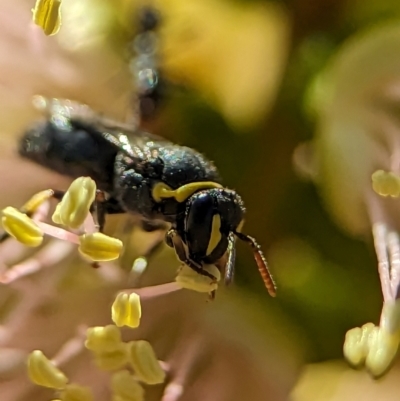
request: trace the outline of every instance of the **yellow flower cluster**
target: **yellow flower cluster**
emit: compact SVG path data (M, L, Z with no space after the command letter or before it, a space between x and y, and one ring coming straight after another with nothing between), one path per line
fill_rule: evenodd
M374 191L378 194L384 197L390 196L396 198L400 196L400 177L396 174L392 172L387 172L382 170L378 170L372 174L372 186Z
M120 372L115 373L112 379L112 388L114 392L114 401L130 401L143 400L144 392L138 381L151 385L162 383L165 378L165 374L157 358L151 345L146 341L133 341L126 343L122 342L120 330L114 325L109 325L104 327L99 327L89 328L87 332L87 338L85 345L94 355L96 364L100 369L112 371L118 370ZM133 293L131 294L119 293L112 306L112 318L115 324L120 327L125 326L135 328L139 326L141 314L141 307L139 295ZM135 373L129 373L128 367Z
M165 374L159 362L151 345L146 341L133 341L126 343L122 342L120 330L114 324L102 327L94 327L87 329L85 347L93 353L97 367L107 371L115 371L111 377L112 401L144 401L144 390L139 382L151 385L163 383L165 379ZM54 389L60 391L60 401L93 401L91 390L74 384L69 384L66 375L44 356L42 352L37 350L32 352L28 359L28 374L31 381L38 385ZM112 314L114 322L120 326L139 327L141 312L140 297L136 294L127 294L121 293L117 297L112 307Z
M344 354L347 360L354 366L359 367L364 365L371 374L375 377L382 376L390 367L397 353L400 342L400 301L395 301L397 302L384 304L380 326L376 326L372 323L368 323L360 327L349 330L346 334L344 346Z
M20 242L27 246L35 247L41 245L45 233L46 234L73 241L79 244L79 252L86 258L92 261L108 261L117 259L122 251L123 245L119 239L113 238L98 232L88 234L84 234L78 237L62 229L58 229L43 223L36 222L29 217L26 213L33 213L45 201L51 197L52 191L41 191L32 197L20 211L12 207L6 207L2 212L2 225L5 231ZM57 206L52 218L53 222L74 229L81 227L89 214L90 208L94 201L96 193L96 183L89 177L80 177L73 181L60 203Z

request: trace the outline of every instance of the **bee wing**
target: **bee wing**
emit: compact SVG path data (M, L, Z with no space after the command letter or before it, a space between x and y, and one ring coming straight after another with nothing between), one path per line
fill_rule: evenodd
M68 99L46 98L42 96L34 96L33 103L35 108L42 112L47 118L52 119L62 118L70 120L73 125L84 128L96 127L98 132L96 134L100 135L114 147L136 162L142 162L152 157L156 157L155 153L153 149L164 144L169 144L171 143L158 136L138 129L135 125L119 122L97 113L88 106ZM94 134L93 130L88 131Z

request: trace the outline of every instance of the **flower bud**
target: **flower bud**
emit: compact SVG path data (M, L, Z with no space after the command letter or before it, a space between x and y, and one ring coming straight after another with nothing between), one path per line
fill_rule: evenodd
M86 234L79 237L80 242L79 251L83 256L93 261L97 261L101 262L114 260L118 258L121 252L123 247L123 243L118 239L111 237L101 233L97 232L98 233Z
M27 365L28 363L28 374L31 381L36 384L41 386L46 387L57 389L63 389L67 384L68 380L66 376L58 368L54 366L50 360L48 360L40 350L36 350L31 353L28 358Z
M26 215L20 212L16 209L12 207L6 207L2 212L2 225L5 231L11 236L23 244L27 246L34 247L41 245L43 238L43 233L40 228L36 225L34 221Z
M112 401L144 401L144 390L141 386L135 379L128 371L124 370L116 373L112 376L111 381L111 386L113 394Z
M156 384L163 383L165 378L165 373L161 367L157 359L153 349L151 345L147 341L141 340L139 341L133 341L129 343L130 347L129 354L131 364L139 380L147 384Z
M93 327L87 329L86 336L85 347L90 350L97 353L104 352L112 352L118 349L122 343L120 330L116 326L112 325L110 325L103 327Z
M400 197L400 177L392 172L386 172L382 170L378 170L372 174L372 186L374 191L378 194L384 197L390 196L391 197Z
M79 228L84 222L89 212L91 206L94 201L96 194L96 183L89 177L80 177L73 181L60 203L57 206L52 218L54 223L63 225L75 229Z
M61 14L60 12L61 0L37 0L35 7L32 11L33 13L33 22L37 25L41 27L47 36L55 35L59 31L61 24Z
M199 292L210 292L216 290L218 287L218 282L221 276L220 272L216 266L212 265L204 265L203 269L217 278L214 280L206 276L200 274L195 271L187 265L183 265L177 275L176 280L179 286L183 288L193 290Z
M140 298L138 294L134 293L129 294L121 292L117 296L112 306L112 319L118 327L127 326L133 328L138 327L140 323L141 313L141 309Z
M93 401L93 395L90 389L85 387L73 384L66 386L66 388L61 392L60 397L61 401Z

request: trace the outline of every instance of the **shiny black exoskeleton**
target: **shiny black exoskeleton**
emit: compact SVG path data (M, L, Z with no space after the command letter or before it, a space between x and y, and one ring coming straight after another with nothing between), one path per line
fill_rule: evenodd
M275 286L260 248L254 239L240 232L245 211L242 200L236 192L223 187L215 166L201 154L191 148L180 146L138 129L116 123L100 117L85 106L68 101L54 99L45 102L46 120L39 123L26 132L20 143L20 155L48 168L73 178L89 176L96 182L99 194L93 206L94 214L100 230L104 227L106 214L127 213L138 215L145 230L150 231L161 229L167 230L166 243L174 249L180 261L200 274L213 278L205 265L214 265L224 272L227 284L232 280L235 260L235 239L239 238L252 246L259 270L271 295L275 295ZM146 7L139 14L137 35L131 45L136 55L131 62L134 72L138 110L142 120L153 113L162 97L159 73L156 68L156 53L157 41L154 35L159 23L159 16L154 9ZM59 191L54 191L59 199L62 195Z
M79 114L79 105L72 106L68 101L53 100L48 109L48 118L27 131L20 142L20 155L60 173L71 177L90 176L96 183L102 194L96 201L96 211L101 230L106 214L121 213L131 213L140 216L144 227L149 231L169 226L166 239L167 244L174 248L180 260L199 273L213 278L205 269L204 265L214 264L225 273L226 283L232 279L235 256L234 242L236 238L246 241L253 247L258 265L270 293L274 295L274 286L261 252L254 239L241 233L240 228L245 212L242 200L236 192L223 187L216 166L192 148L176 145L152 134L135 130L130 131L128 127L109 122L86 110L86 115Z

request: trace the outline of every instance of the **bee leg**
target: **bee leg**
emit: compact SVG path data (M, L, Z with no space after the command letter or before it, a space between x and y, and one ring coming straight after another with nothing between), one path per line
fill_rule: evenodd
M215 276L210 273L202 268L201 266L197 264L193 261L189 259L185 259L187 260L181 261L184 263L194 270L196 272L201 275L209 278L215 281L217 280Z
M167 229L167 225L163 221L159 221L155 220L156 221L150 220L141 220L141 228L146 232L153 232L159 230L166 231Z
M187 257L186 251L181 238L176 230L172 229L167 232L166 237L166 243L170 246L174 248L179 260L191 268L196 272L201 275L205 276L213 280L217 280L214 276L202 268L202 266L194 261Z
M97 190L95 200L90 210L92 214L95 226L101 234L102 232L103 234L105 223L106 215L107 213L106 200L104 192L100 190Z

